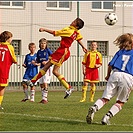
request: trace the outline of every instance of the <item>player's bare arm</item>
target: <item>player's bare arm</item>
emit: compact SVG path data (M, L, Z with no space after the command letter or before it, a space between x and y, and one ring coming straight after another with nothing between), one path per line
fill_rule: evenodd
M32 60L31 63L36 66L40 66L40 63L35 62L37 61Z
M95 67L98 68L102 66L101 64L95 64Z
M52 30L47 29L43 28L41 28L40 27L39 32L46 32L52 34L54 34L54 31Z
M26 64L22 64L22 66L26 68Z
M107 72L107 76L104 78L107 80L107 82L110 76L110 74L112 70L112 66L109 65L108 68Z
M83 76L84 74L85 76L85 65L82 65Z
M43 61L42 64L45 65L47 65L45 64L49 61Z
M85 53L87 52L87 50L81 40L78 40L78 42L82 48Z

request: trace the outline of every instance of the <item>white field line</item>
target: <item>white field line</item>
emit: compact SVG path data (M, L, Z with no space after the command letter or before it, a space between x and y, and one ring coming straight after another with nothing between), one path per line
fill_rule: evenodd
M44 116L34 115L26 114L16 113L12 113L0 112L0 114L8 115L21 116L31 117L38 118L44 118L56 120L70 121L72 121L84 123L86 123L86 121L79 120L77 119L78 120L74 119L66 119L58 117L50 117ZM124 126L129 127L133 127L133 125L131 124L114 124L116 123L113 124L113 123L107 126L109 126L114 125L112 126L121 126L126 127ZM102 123L98 122L94 122L95 125L95 123L100 125Z

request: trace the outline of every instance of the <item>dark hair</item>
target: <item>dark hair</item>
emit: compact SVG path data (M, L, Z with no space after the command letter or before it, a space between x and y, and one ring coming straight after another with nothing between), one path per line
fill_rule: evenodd
M0 42L6 42L9 38L13 37L13 34L12 33L8 31L5 31L1 33L0 36Z
M35 43L31 43L33 42L29 43L28 47L30 48L30 47L35 45Z
M84 21L82 19L78 18L76 18L77 25L75 25L79 28L77 28L78 30L82 28L83 28L84 24Z
M42 42L46 42L47 43L47 40L45 38L41 38L39 41L39 48L42 48L40 46ZM46 46L47 49L47 44Z
M92 39L91 44L94 42L98 43L96 42L98 41L93 40Z

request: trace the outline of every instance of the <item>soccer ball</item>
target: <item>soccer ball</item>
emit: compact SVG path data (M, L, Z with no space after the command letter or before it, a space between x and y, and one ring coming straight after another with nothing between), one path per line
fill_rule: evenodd
M105 20L106 24L111 26L115 24L116 24L116 23L118 20L118 18L116 14L114 13L109 13L105 15Z

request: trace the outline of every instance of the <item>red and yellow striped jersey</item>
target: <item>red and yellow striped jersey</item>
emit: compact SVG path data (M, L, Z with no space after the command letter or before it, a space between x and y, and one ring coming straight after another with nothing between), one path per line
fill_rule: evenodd
M102 64L102 57L101 53L96 50L97 51L90 51L85 54L83 59L82 64L89 68L95 68L95 64Z
M74 40L78 40L77 41L82 39L83 38L82 35L81 35L79 30L78 30L74 27L72 26L68 26L70 27L66 27L60 30L54 31L54 36L61 36L62 39L61 40L60 44L62 48L69 48Z

